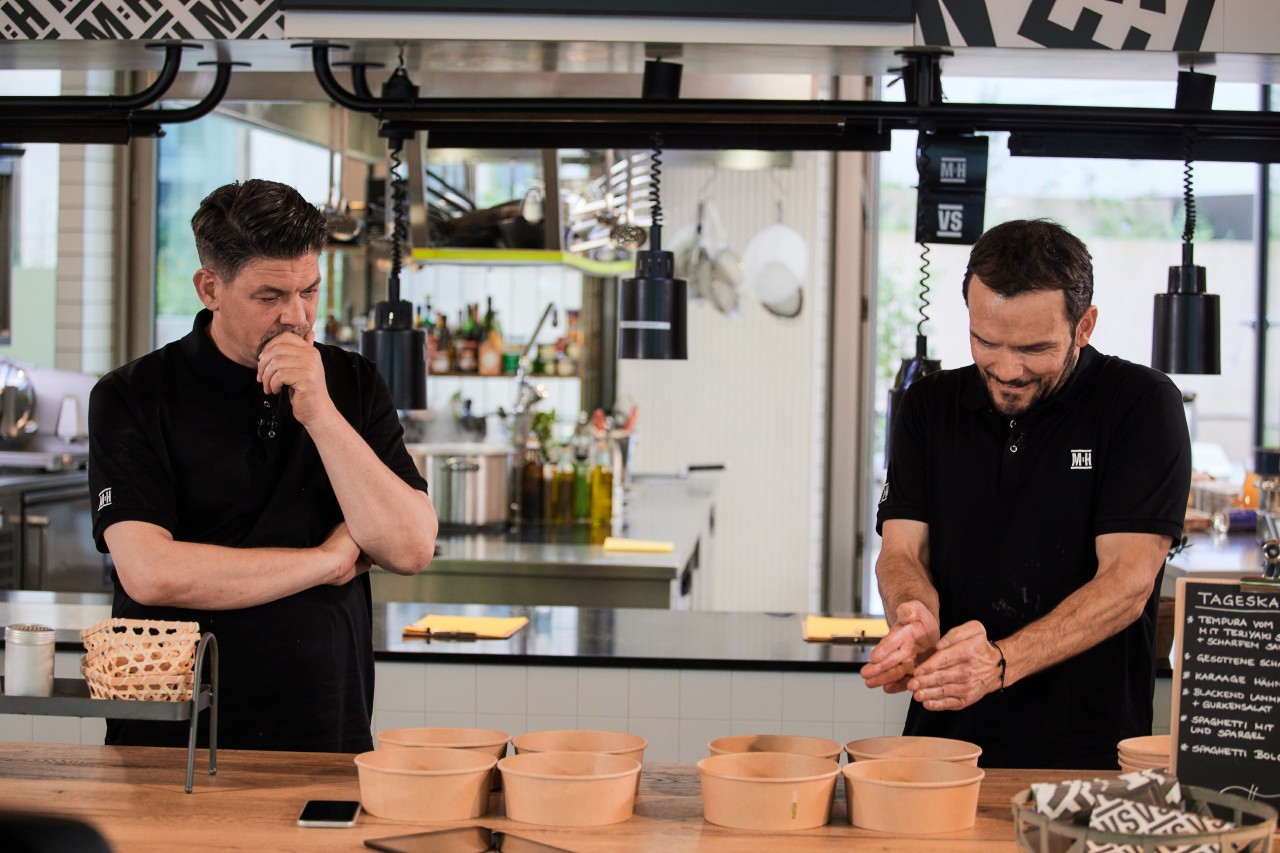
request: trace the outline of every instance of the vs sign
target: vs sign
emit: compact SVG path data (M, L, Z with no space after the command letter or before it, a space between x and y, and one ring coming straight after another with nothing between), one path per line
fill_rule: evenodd
M985 194L981 192L941 193L927 193L922 190L918 194L918 211L916 235L917 242L930 243L973 244L983 232L985 199Z

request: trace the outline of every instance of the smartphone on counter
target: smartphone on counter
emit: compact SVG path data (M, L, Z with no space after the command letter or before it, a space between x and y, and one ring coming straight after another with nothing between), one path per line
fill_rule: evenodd
M302 827L327 828L348 828L354 826L361 807L359 801L327 800L311 800L306 803L298 817L297 824Z
M489 853L493 851L504 851L508 853L571 853L562 848L478 826L452 828L391 837L365 840L365 846L386 853Z

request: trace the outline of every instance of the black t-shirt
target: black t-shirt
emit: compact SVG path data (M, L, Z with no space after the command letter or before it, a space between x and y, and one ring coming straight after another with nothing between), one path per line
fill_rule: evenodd
M306 548L318 546L344 517L312 439L291 415L288 394L264 395L253 369L236 364L221 353L206 332L212 315L201 311L190 334L104 376L91 394L89 476L95 510L93 530L98 549L105 552L104 531L119 520L145 521L166 528L176 540L242 548L269 547ZM341 586L321 585L263 605L234 610L213 611L141 605L116 576L114 617L196 621L218 639L220 674L218 744L230 748L360 752L371 749L370 723L373 697L372 607L368 574ZM427 486L404 447L401 427L389 393L371 361L336 347L318 345L330 395L339 411L389 468L411 486L426 493ZM187 723L110 720L106 742L116 744L186 745ZM208 715L201 718L202 742Z
M1180 537L1190 482L1190 445L1179 389L1160 372L1084 348L1075 371L1061 390L1015 420L995 413L975 365L925 376L907 390L893 434L887 484L879 506L877 530L889 519L911 519L928 524L929 568L940 599L941 632L970 620L981 621L996 642L1044 615L1097 574L1096 536L1127 531ZM931 712L912 701L905 732L959 738L982 745L984 766L1083 768L1114 767L1118 740L1151 732L1154 679L1154 636L1160 584L1158 578L1142 616L1127 628L1086 651L959 711Z

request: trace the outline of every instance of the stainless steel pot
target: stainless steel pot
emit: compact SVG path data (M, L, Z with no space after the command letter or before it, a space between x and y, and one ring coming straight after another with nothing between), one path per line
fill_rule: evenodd
M512 463L510 451L504 447L473 443L455 444L410 444L406 446L427 481L441 526L468 528L498 527L507 524L510 505L509 481Z
M25 370L15 363L7 359L0 359L0 441L9 441L34 432L37 426L34 420L35 392L29 376Z

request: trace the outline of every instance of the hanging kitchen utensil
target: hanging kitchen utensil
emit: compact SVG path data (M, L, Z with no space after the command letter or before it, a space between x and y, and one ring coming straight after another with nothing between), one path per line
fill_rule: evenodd
M352 243L359 239L363 226L362 221L350 215L340 190L342 172L339 164L344 162L347 145L347 114L345 109L336 105L330 106L329 186L329 197L323 209L328 225L330 243Z
M625 180L623 185L624 193L624 214L616 220L610 229L609 236L610 242L614 247L628 251L635 251L647 243L648 235L646 229L634 223L634 215L632 174L630 157L623 161L625 167L624 171Z
M808 269L808 252L805 240L798 231L783 223L782 204L778 202L778 221L762 229L749 241L743 256L744 281L765 309L777 316L788 318L798 316L803 306L802 289Z
M736 252L726 244L719 247L714 256L709 284L709 289L711 300L721 312L734 317L738 316L740 305L739 291L742 281L742 264Z

